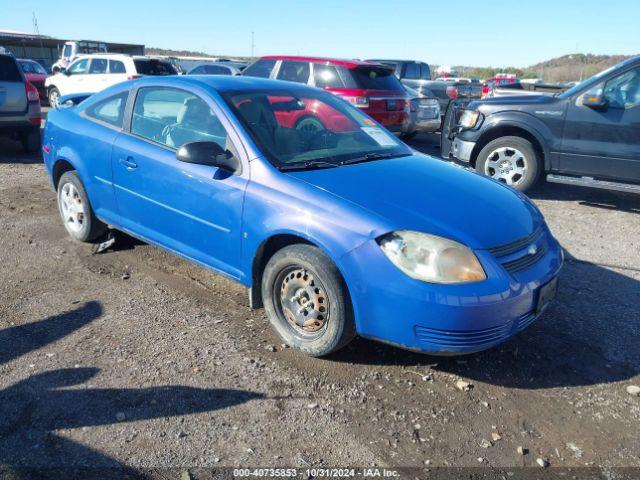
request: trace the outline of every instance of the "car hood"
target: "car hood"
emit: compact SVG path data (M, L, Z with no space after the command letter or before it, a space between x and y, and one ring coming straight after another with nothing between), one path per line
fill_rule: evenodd
M558 98L551 95L512 95L514 96L497 97L489 98L473 102L469 106L469 108L487 106L490 108L501 106L513 106L536 105L546 105L558 102Z
M408 157L370 162L332 168L289 172L287 174L362 208L378 226L374 230L378 234L391 230L407 229L429 233L453 239L476 249L484 249L504 244L528 235L543 222L542 216L526 197L511 189L490 179L440 160L419 154Z

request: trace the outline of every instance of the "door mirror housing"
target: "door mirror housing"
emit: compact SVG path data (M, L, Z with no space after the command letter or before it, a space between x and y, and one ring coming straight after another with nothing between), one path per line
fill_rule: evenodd
M71 76L72 72L69 70L63 67L61 67L60 72L67 76Z
M241 164L235 155L228 150L224 150L218 143L203 141L201 142L193 142L182 145L178 150L176 156L178 160L186 163L190 163L213 166L234 174L239 174L241 171Z
M606 97L605 98L602 89L597 89L589 91L582 96L582 105L596 110L603 110L607 108L608 104Z

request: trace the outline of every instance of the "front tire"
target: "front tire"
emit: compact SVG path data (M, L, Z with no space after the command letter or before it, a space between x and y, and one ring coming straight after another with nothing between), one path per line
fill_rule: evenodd
M475 168L478 172L502 182L522 192L529 190L537 182L541 167L541 160L533 145L527 140L521 137L513 136L504 136L490 142L482 149L478 155Z
M346 346L355 336L355 327L350 299L342 277L331 259L316 247L303 244L298 244L285 247L273 255L265 267L262 282L262 294L266 311L272 325L287 344L300 350L307 355L315 357L325 356Z
M59 182L57 191L59 212L66 230L73 239L82 242L91 242L104 234L107 230L107 226L96 217L90 203L85 189L78 175L75 171L68 171L62 175Z

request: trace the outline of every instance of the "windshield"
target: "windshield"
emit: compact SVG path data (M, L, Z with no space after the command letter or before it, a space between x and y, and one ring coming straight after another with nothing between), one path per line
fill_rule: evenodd
M567 90L559 95L560 98L568 98L581 91L595 85L605 76L613 70L619 67L619 64L618 64L603 71L595 75Z
M330 93L306 88L302 90L283 90L228 92L222 94L226 102L243 124L256 144L273 164L278 167L323 162L323 166L334 166L359 159L372 160L383 157L408 155L413 154L410 149L377 123L343 100Z

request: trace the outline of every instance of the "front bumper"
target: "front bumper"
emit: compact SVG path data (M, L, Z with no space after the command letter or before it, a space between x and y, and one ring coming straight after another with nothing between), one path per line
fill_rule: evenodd
M527 269L510 274L488 250L477 250L476 254L486 271L487 279L481 282L457 285L438 285L415 280L402 273L384 254L375 241L369 241L343 257L344 267L349 274L347 281L353 302L358 335L412 350L441 355L467 354L483 350L503 342L531 324L541 313L537 308L540 289L558 276L562 263L562 249L545 228L547 252Z
M476 143L462 140L456 136L452 144L451 151L451 155L457 159L466 163L470 162L472 153Z

